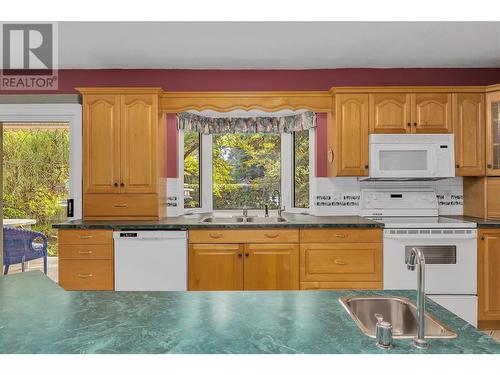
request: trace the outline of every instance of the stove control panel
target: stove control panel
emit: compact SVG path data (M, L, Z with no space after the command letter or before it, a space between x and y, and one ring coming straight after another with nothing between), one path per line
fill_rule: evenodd
M408 190L386 189L381 190L377 189L364 189L361 191L360 214L363 216L401 216L422 215L433 216L437 215L438 203L435 191L431 189L413 190Z

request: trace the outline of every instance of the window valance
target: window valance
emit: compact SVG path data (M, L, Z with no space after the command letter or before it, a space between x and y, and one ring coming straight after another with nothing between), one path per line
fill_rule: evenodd
M198 132L204 134L239 133L286 133L310 129L316 127L316 116L314 112L306 111L295 114L283 116L270 116L272 113L265 114L268 116L254 116L245 117L240 114L236 117L223 117L205 116L188 112L183 112L178 114L178 125L179 129L189 132Z

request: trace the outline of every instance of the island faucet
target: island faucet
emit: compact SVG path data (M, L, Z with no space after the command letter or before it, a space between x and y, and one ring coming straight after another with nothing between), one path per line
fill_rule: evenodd
M408 255L406 260L407 268L412 271L417 269L417 317L418 321L417 330L417 336L412 340L416 348L423 349L427 349L429 345L425 338L425 257L423 253L420 249L413 247Z

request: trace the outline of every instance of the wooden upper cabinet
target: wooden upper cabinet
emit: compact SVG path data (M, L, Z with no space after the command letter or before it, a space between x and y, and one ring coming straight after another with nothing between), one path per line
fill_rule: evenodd
M369 127L370 133L410 133L412 129L410 115L411 115L410 106L411 102L410 98L410 94L404 93L375 93L369 95Z
M500 233L499 229L482 229L479 231L478 252L478 293L479 327L483 329L500 329Z
M189 290L205 291L222 290L243 290L243 245L235 244L191 244L189 247Z
M418 93L411 95L412 119L412 132L417 133L452 133L452 94L446 93Z
M245 257L244 264L244 290L295 290L299 289L299 249L297 244L248 244L244 246Z
M486 174L489 176L500 176L500 91L485 94L486 96Z
M480 93L458 93L453 95L453 118L455 141L455 149L456 171L456 176L481 176L485 174L485 153L484 140L485 132L484 109L484 95Z
M119 191L120 171L120 96L116 95L85 95L83 100L84 112L83 146L84 148L84 193L115 193Z
M337 94L335 102L336 114L335 125L337 130L336 134L338 138L337 145L337 149L334 153L333 158L337 157L337 176L368 176L368 110L369 94Z
M121 182L121 193L152 193L156 192L156 174L157 152L156 141L158 104L157 103L157 95L141 94L127 94L121 96Z

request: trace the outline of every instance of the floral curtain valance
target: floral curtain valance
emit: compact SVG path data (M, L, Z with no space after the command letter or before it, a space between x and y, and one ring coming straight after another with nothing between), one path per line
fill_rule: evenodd
M187 112L178 113L178 125L179 129L189 132L198 132L204 134L239 133L286 133L310 129L316 127L316 116L314 112L305 112L289 116L273 117L211 117L203 116Z

